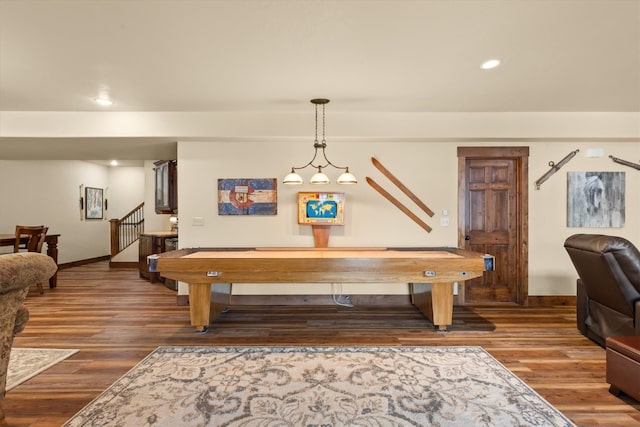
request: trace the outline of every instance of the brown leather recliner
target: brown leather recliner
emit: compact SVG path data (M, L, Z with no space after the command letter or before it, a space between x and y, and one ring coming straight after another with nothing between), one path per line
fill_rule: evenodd
M577 326L582 334L604 347L606 338L610 336L627 336L640 335L640 252L632 243L622 237L594 234L575 234L565 240L564 246L578 273L577 288Z

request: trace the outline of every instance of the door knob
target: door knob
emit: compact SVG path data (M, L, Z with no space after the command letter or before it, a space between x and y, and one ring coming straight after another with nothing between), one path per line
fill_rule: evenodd
M470 236L469 235L465 235L464 239L467 241L470 240Z

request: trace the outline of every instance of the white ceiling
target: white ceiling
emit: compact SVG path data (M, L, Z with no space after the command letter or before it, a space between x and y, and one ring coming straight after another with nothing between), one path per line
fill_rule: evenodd
M0 111L130 111L177 112L310 111L309 99L316 97L331 98L331 111L365 112L640 112L640 0L444 0L440 1L276 0L197 1L107 0L64 1L0 0ZM498 57L504 64L490 72L478 68L483 60ZM106 95L116 102L108 108L95 105L91 99Z

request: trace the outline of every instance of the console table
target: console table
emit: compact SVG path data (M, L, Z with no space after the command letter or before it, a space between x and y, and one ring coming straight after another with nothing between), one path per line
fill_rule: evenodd
M189 283L190 323L199 331L205 331L212 320L220 314L230 304L231 286L235 283L410 283L412 303L442 332L452 323L454 283L482 276L485 270L493 270L494 256L453 248L228 248L189 248L148 256L149 270L164 277ZM221 284L212 290L212 284Z

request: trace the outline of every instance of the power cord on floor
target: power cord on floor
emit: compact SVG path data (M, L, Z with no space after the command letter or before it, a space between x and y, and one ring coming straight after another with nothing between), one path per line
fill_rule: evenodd
M351 301L351 297L348 295L342 295L342 288L341 284L336 284L332 284L333 294L333 300L336 305L347 307L354 307Z
M351 303L351 299L349 295L338 295L334 294L333 296L333 300L336 305L338 305L346 307L353 307L355 306Z

